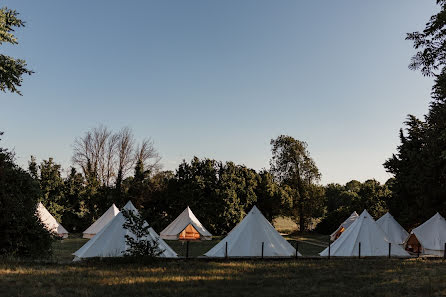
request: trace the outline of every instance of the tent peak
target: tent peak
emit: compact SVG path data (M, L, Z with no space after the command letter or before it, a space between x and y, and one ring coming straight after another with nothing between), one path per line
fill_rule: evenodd
M107 211L102 214L100 218L99 218L83 232L83 238L91 238L95 235L103 228L119 213L120 213L119 209L114 205L116 204L112 204L108 209Z
M261 213L259 209L258 209L256 205L254 205L249 213L253 213L257 212Z
M368 216L373 219L373 218L365 208L364 210L361 214L360 217L362 217L366 218Z
M60 236L64 238L68 238L68 232L51 214L40 201L37 206L36 211L35 213L40 220L45 226L45 228L52 232L56 233Z
M382 229L386 234L388 237L389 241L393 242L393 243L402 245L405 241L409 235L407 231L401 226L389 212L387 212L387 213L377 220L376 222Z
M123 208L123 209L131 211L137 211L137 210L131 201L129 200Z
M442 215L438 212L434 215L435 218L439 219L441 219L439 218L444 219Z
M394 216L389 212L387 212L384 216L392 218L394 218Z
M337 239L340 235L345 230L359 217L358 213L355 211L353 212L352 212L350 216L330 235L330 239L333 241Z

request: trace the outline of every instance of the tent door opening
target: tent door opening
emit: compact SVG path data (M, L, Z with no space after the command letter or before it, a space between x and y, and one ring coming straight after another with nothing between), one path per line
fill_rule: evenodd
M179 235L179 240L200 240L201 234L190 224L186 226L186 227Z
M416 236L412 233L408 239L406 245L406 250L413 253L420 253L422 252L421 247L421 245Z
M335 240L338 239L345 230L344 226L343 228L342 226L341 229L337 232L335 236Z

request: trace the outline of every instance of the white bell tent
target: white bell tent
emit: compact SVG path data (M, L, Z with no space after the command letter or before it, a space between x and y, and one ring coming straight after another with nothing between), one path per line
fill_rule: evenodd
M88 228L83 232L83 238L91 238L95 235L106 225L119 213L119 209L113 204L105 213Z
M391 214L387 212L387 213L377 220L376 222L382 229L387 235L389 240L393 243L401 245L403 245L406 239L408 238L409 234L394 218Z
M389 241L386 234L384 232L377 224L370 214L365 209L360 216L346 229L336 241L331 244L330 249L330 256L342 256L346 257L357 256L359 255L359 243L361 243L360 248L360 256L388 256L389 252ZM400 246L396 244L391 244L391 256L404 257L409 257L409 254ZM329 248L328 247L319 254L322 256L328 256L328 252Z
M420 252L423 254L439 256L443 256L446 240L446 220L438 212L436 214L424 223L418 227L412 230L410 235L405 244L405 248L416 253L420 247Z
M44 225L48 231L54 233L63 238L67 238L68 236L68 231L59 223L56 220L43 205L40 201L37 206L36 213L36 214Z
M356 220L359 216L355 210L336 230L330 235L330 240L333 241L337 239L342 233L343 232Z
M193 213L188 206L183 212L162 231L160 235L163 239L170 240L212 240L212 235L200 222Z
M205 254L205 256L212 257L260 257L262 254L262 242L263 244L263 257L290 257L296 255L296 250L289 242L285 240L255 206L254 206L241 222L220 242ZM297 256L302 256L299 252Z
M128 248L126 241L125 235L135 236L130 231L124 228L124 224L126 220L121 210L99 233L98 233L78 250L74 253L75 257L73 261L77 261L83 258L98 257L122 257L125 252ZM159 236L151 227L150 229L149 240L158 241L159 247L163 252L159 257L166 257L173 258L178 256ZM137 214L138 212L131 202L130 201L122 208Z

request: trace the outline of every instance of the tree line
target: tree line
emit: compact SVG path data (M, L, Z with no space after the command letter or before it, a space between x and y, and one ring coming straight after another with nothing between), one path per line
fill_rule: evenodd
M285 178L278 164L285 161L284 153L276 151L284 144L277 142L286 139L301 146L307 145L286 135L271 141L275 148L275 156L272 160L275 170L262 170L258 172L245 166L206 158L202 159L195 157L189 162L183 160L175 171L161 171L159 155L151 140L145 140L138 146L130 128L125 128L116 133L101 125L74 141L73 163L78 165L70 167L65 178L61 166L51 158L42 161L38 164L33 156L29 162L28 169L29 174L40 187L40 199L48 209L69 231L80 232L101 216L104 211L113 203L120 207L130 200L138 207L150 223L157 229L163 228L180 213L186 206L190 206L210 231L216 234L223 234L231 230L256 203L262 210L269 221L280 215L303 217L301 228L305 229L309 220L314 217L314 203L323 199L323 187L314 183L319 178L306 180L301 186L300 192L294 188L293 179L310 177L310 169L318 171L307 150L295 151L286 148L300 159L301 165L289 159L301 167L301 176L292 176Z
M321 175L307 148L307 144L284 134L270 141L272 154L269 171L265 169L258 171L229 161L224 162L206 158L200 159L196 157L189 161L183 160L175 171L161 171L159 154L150 140L144 140L141 145L134 145L136 141L130 129L126 128L116 133L103 126L90 130L83 136L75 140L73 161L78 167L70 167L67 176L63 178L63 169L51 158L37 163L33 156L30 161L28 168L29 173L36 183L40 185L40 199L52 214L71 232L81 232L102 215L113 202L120 208L130 199L155 229L162 230L187 206L191 207L202 223L213 233L217 235L228 233L254 205L258 206L269 221L279 216L289 216L298 223L300 232L307 231L314 221L319 221L318 231L326 234L354 210L368 209L371 213L380 216L388 210L387 204L391 196L388 184L382 185L373 179L365 182L351 181L345 185L331 184L324 186L319 184Z

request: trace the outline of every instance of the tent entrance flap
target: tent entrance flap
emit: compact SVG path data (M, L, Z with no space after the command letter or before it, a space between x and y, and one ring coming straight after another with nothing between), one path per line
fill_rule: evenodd
M344 226L343 228L342 226L338 232L337 232L335 236L335 240L338 239L345 230Z
M179 239L182 240L199 240L201 236L199 232L190 224L186 226L186 227L179 235Z
M406 250L413 253L417 253L422 252L421 247L421 245L415 234L412 233L407 240L406 245Z

